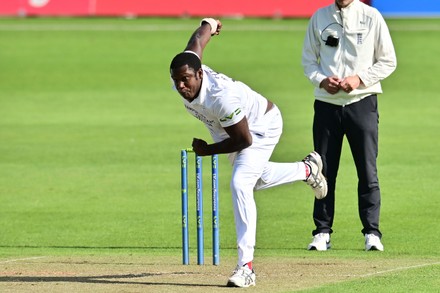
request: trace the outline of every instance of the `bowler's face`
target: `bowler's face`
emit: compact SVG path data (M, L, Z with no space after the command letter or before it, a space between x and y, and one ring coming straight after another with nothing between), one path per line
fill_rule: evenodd
M171 70L171 77L177 90L181 96L190 102L196 98L199 92L201 85L203 72L202 74L202 69L200 69L196 72L191 68L187 64L181 67L173 70Z

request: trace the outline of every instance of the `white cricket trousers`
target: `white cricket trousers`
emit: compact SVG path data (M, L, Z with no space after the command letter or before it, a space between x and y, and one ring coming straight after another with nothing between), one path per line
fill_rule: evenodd
M303 162L283 163L277 163L269 161L275 147L279 141L282 131L283 123L281 113L275 105L272 109L266 113L256 128L264 130L257 133L252 131L253 141L251 146L239 152L233 153L228 156L233 166L231 184L232 199L236 229L238 253L238 265L241 266L253 260L256 237L257 210L254 198L254 191L292 182L306 179L305 165Z

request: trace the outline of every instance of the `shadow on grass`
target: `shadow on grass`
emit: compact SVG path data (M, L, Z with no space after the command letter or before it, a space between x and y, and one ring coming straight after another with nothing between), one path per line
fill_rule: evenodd
M149 277L156 277L162 274L156 274L145 273L141 274L113 275L89 276L59 276L55 277L51 276L47 277L43 276L0 276L0 283L49 283L53 282L57 283L61 282L76 283L103 284L111 284L134 285L163 286L174 286L197 287L216 287L214 288L227 287L224 285L202 284L181 283L165 282L142 282L118 280L116 279L129 279ZM187 273L173 273L176 274L189 274Z

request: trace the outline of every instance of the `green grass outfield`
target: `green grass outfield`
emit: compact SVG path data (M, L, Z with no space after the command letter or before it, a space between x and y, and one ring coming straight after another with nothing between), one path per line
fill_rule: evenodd
M168 70L171 57L183 50L199 19L0 19L0 275L7 260L45 256L117 255L167 257L174 265L181 262L180 159L179 149L189 146L193 136L210 139L202 124L187 114L177 93L172 91ZM384 271L332 283L316 281L314 286L299 288L313 292L438 292L440 267L440 146L439 47L440 19L388 19L397 54L398 67L395 73L383 82L384 94L379 97L380 124L379 175L382 192L381 226L385 253L364 253L356 196L356 175L349 149L345 143L339 174L332 250L325 253L307 252L305 248L311 239L313 194L302 182L256 193L259 216L255 263L276 256L279 262L291 258L311 263L321 260L329 263L350 261L372 263L396 260L396 265ZM204 64L246 83L275 102L282 111L285 123L284 134L273 156L273 161L298 161L312 150L311 126L313 113L313 89L302 73L301 50L307 20L242 20L224 19L222 35L212 39L204 53ZM231 259L230 270L235 256L235 234L229 189L230 167L223 155L220 160L221 259ZM205 214L206 262L210 263L209 176L205 171ZM195 203L190 203L191 243L195 243ZM324 279L331 279L331 272L323 270ZM193 244L191 262L196 261Z

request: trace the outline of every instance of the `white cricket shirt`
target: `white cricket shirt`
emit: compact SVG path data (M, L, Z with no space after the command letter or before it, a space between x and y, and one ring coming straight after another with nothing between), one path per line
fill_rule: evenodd
M236 81L225 75L214 71L206 65L202 65L203 73L203 77L201 89L198 97L191 102L189 102L182 97L183 104L189 113L204 123L213 138L214 142L219 142L229 137L223 128L234 125L246 117L248 122L250 132L256 134L263 134L266 130L266 126L261 124L260 118L264 116L267 106L267 99L253 90L242 82Z
M382 16L376 9L363 3L358 0L354 0L350 5L345 8L340 9L335 3L317 10L310 20L303 45L302 62L305 74L316 87L314 93L317 100L339 105L346 105L357 101L369 95L382 92L380 81L390 75L396 69L396 57L391 37L387 26ZM347 94L342 90L332 95L319 86L323 79L332 76L336 76L342 79L357 74L365 84ZM329 35L339 39L339 44L334 47L325 44Z

